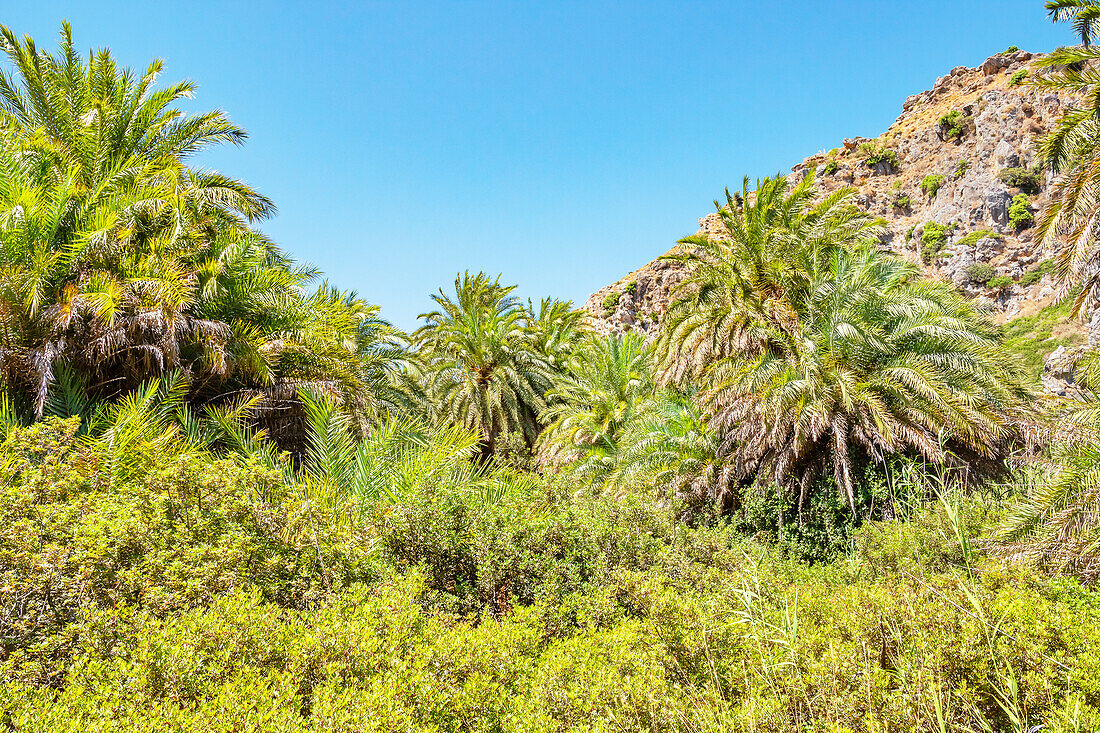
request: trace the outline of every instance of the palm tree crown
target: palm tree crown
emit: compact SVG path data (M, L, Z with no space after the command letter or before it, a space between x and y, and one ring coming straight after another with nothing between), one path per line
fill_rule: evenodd
M498 436L503 432L521 433L529 446L533 445L538 433L538 414L547 407L544 396L551 383L551 368L545 354L540 352L530 326L531 314L512 293L514 286L506 286L482 273L466 273L456 277L454 297L441 292L432 296L439 309L419 316L425 323L413 336L426 370L426 390L435 419L473 429L481 435L485 454L492 453Z

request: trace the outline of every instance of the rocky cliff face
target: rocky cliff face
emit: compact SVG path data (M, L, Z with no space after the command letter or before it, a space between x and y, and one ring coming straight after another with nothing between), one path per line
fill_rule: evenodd
M850 138L835 150L810 156L791 170L796 180L815 170L822 195L848 185L858 190L857 202L866 211L885 220L888 231L883 243L899 254L921 264L928 276L950 280L972 296L988 302L1004 320L1035 313L1053 301L1054 285L1043 264L1049 255L1034 242L1034 228L1026 221L1046 204L1051 176L1037 170L1033 136L1052 128L1069 100L1056 93L1020 84L1036 55L1021 51L993 56L978 68L959 67L937 80L932 89L909 97L895 123L878 139ZM584 305L603 333L621 333L632 329L652 338L670 298L671 287L683 276L677 263L658 259L593 294ZM714 213L699 220L700 233L713 230L719 217Z

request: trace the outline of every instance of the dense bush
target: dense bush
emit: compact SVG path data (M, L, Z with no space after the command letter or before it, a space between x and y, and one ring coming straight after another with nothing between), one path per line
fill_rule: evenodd
M955 228L955 224L942 225L936 222L926 222L924 226L921 237L922 246L921 253L922 260L927 264L931 264L935 258L946 244L948 234Z
M941 137L945 140L959 140L964 136L972 121L970 117L960 110L951 110L939 118L938 125Z
M993 277L986 282L986 287L995 291L1002 291L1014 285L1014 282L1012 278L1006 275L1002 275Z
M602 304L605 312L605 316L613 313L622 297L622 293L618 291L611 291L605 295Z
M839 170L839 165L835 157L829 155L822 169L823 175L833 175Z
M976 262L967 267L966 274L969 280L974 283L981 285L988 283L995 274L994 268L987 263L981 262Z
M869 523L849 536L854 554L834 564L807 566L733 539L727 530L678 528L654 509L597 498L578 502L536 493L483 517L460 497L415 499L388 531L383 552L419 558L419 569L384 573L376 582L339 588L305 608L280 606L257 588L234 586L170 616L120 603L89 607L68 630L74 639L71 664L60 665L49 645L32 645L2 661L0 715L14 731L153 730L278 731L431 729L444 731L677 730L793 731L827 723L834 730L936 728L936 709L953 728L1006 730L1014 713L1051 731L1090 730L1100 722L1100 597L1071 583L1044 581L1018 568L988 562L965 548L997 517L977 501L913 513L908 522ZM445 570L457 564L478 568L477 581L448 585ZM38 685L24 671L34 666L55 671L51 685ZM458 598L477 600L457 616ZM200 555L205 544L197 536L189 550Z
M1020 69L1011 76L1009 83L1010 86L1017 86L1023 83L1023 81L1027 78L1029 73L1027 69Z
M900 169L900 162L895 150L872 142L867 142L860 145L860 151L867 156L864 161L866 166L872 168L882 165L884 169L887 173L893 173Z
M930 198L934 198L945 181L945 176L938 174L925 175L920 184L921 190Z
M1010 224L1018 231L1026 228L1030 226L1034 223L1034 215L1031 209L1031 198L1026 194L1022 193L1016 195L1013 199L1009 207L1008 215Z
M962 177L970 169L970 162L966 159L960 159L955 168L952 176L957 179Z
M14 432L3 445L4 460L0 469L0 607L10 610L0 618L5 658L30 679L49 683L61 674L80 627L101 610L120 608L165 618L188 609L206 606L226 593L250 588L261 600L290 608L308 608L331 588L374 577L371 554L357 546L360 538L352 524L338 534L324 524L318 510L301 504L279 475L251 461L211 460L198 454L170 449L170 444L140 443L117 455L84 444L75 436L79 420L50 420ZM119 475L116 461L133 467Z
M998 174L998 178L1007 185L1019 188L1026 193L1036 193L1040 190L1042 181L1042 170L1040 166L1035 166L1030 168L1016 167L1003 169Z

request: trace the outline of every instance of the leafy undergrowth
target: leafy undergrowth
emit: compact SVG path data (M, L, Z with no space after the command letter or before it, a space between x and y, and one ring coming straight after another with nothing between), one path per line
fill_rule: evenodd
M869 523L853 534L851 551L833 563L805 565L723 528L685 528L649 497L595 498L550 480L487 501L482 493L428 480L384 506L329 503L318 496L300 497L267 469L248 463L150 449L120 474L108 454L80 446L73 422L49 421L13 435L2 448L0 487L0 717L8 730L367 731L560 731L564 730L801 731L930 730L1095 730L1100 724L1100 596L1069 580L1045 578L1030 567L994 562L975 549L996 511L979 501L937 505L915 512L909 522Z
M1073 299L1072 295L1031 315L1019 317L1002 326L1005 348L1011 352L1019 355L1029 375L1037 381L1042 371L1045 356L1060 346L1074 346L1082 344L1086 341L1084 330L1080 323L1071 316Z

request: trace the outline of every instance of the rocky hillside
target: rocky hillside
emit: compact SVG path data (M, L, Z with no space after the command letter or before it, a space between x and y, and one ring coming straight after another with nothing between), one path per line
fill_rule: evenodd
M884 243L899 254L922 264L928 276L951 280L971 296L986 300L1005 321L1034 315L1052 303L1054 291L1046 253L1035 244L1032 218L1046 202L1050 176L1038 169L1032 142L1034 135L1052 127L1068 101L1055 93L1023 84L1035 55L1021 51L995 55L977 68L958 67L936 81L932 89L909 97L895 123L877 139L856 138L844 140L841 147L811 156L791 170L795 179L815 170L823 194L847 185L857 189L859 206L885 220L888 230ZM639 331L653 338L680 272L678 264L658 259L591 295L585 305L603 332ZM699 220L701 233L717 225L716 213ZM1083 329L1078 326L1061 344L1083 340Z

